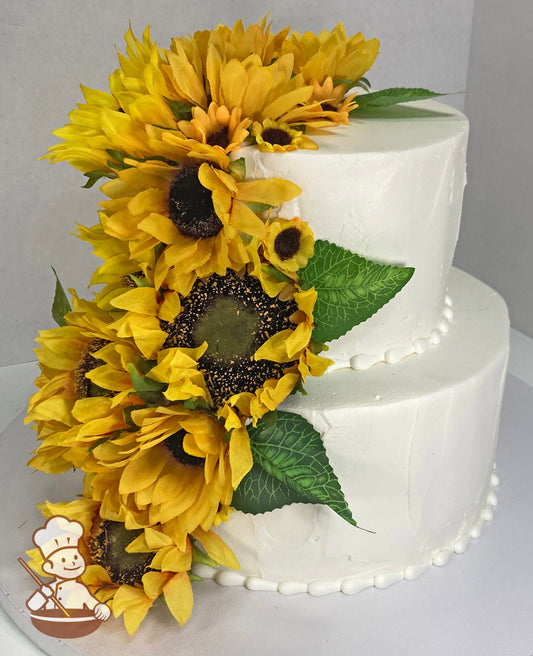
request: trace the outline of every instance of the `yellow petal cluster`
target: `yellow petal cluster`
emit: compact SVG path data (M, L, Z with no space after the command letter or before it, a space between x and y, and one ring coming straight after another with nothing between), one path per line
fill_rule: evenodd
M50 473L60 473L74 466L94 464L94 458L90 447L98 441L107 439L116 432L127 428L124 418L124 409L142 402L135 395L127 365L140 359L141 355L131 341L118 338L111 328L112 317L92 303L79 299L74 294L73 301L74 310L65 316L66 325L41 332L37 340L42 347L36 350L41 372L35 383L38 388L29 401L26 423L34 422L40 444L29 464L34 467Z
M140 582L134 585L115 583L106 568L94 563L89 544L94 524L100 520L100 505L98 501L85 497L74 501L54 503L48 501L38 505L45 519L59 514L70 520L77 520L84 526L84 532L78 546L87 566L81 578L92 594L111 608L115 617L123 616L126 629L130 635L134 634L149 611L159 597L163 598L170 612L180 624L184 624L191 615L193 604L193 591L188 573L192 565L198 558L198 550L193 544L193 540L200 543L208 557L220 564L236 569L240 566L233 553L221 539L211 531L196 530L191 536L187 536L183 548L178 547L173 537L171 528L156 527L147 529L137 537L132 533L132 542L125 549L131 553L148 553L153 555L149 571L145 572ZM26 552L30 558L29 564L40 576L48 577L42 568L44 559L38 548Z
M138 429L113 442L112 448L95 448L95 458L108 470L89 477L87 482L92 496L102 502L101 514L106 518L125 522L126 528L148 527L159 524L172 524L175 538L182 547L188 534L199 528L205 531L226 518L234 489L238 483L235 479L235 472L239 472L239 481L252 466L252 459L247 432L227 433L226 428L211 413L191 410L179 405L133 410L131 417ZM182 458L173 451L172 440L179 440L183 454ZM193 465L188 457L193 457Z
M240 182L231 174L207 163L201 164L198 170L198 182L211 193L213 208L222 224L220 232L212 237L198 239L184 234L170 218L168 201L171 183L179 174L180 168L161 162L135 163L132 167L120 172L117 178L105 184L102 189L110 199L101 203L105 210L101 214L102 231L113 240L123 241L128 244L130 261L138 262L141 268L146 265L146 257L160 244L165 245L155 265L153 277L156 289L164 285L186 297L197 277L204 278L214 273L223 275L228 268L239 270L250 261L246 248L246 240L252 237L265 235L264 221L247 205L254 203L276 206L297 196L302 190L294 183L278 178Z
M148 27L139 40L129 28L125 36L126 52L118 54L119 68L109 77L109 92L81 86L85 101L69 114L70 122L53 133L63 142L51 147L46 157L53 161L67 161L84 172L100 171L112 178L123 168L123 158L145 159L156 156L178 161L179 144L192 139L204 146L205 162L215 156L209 139L225 130L228 143L214 146L227 154L244 140L251 121L262 122L267 119L319 128L346 120L347 111L357 105L342 101L350 83L359 80L372 65L379 51L378 39L365 40L361 33L348 37L341 22L330 32L324 31L319 34L291 32L288 27L273 35L270 26L265 19L245 29L240 20L232 28L220 25L214 30L197 32L192 36L174 38L169 49L161 49L151 39ZM329 96L320 98L330 106L325 111L317 100L316 87L324 85L330 79L336 90ZM174 140L174 156L169 156L167 138Z
M108 150L118 151L131 157L144 158L152 155L145 129L146 125L156 125L175 130L177 123L167 100L175 96L164 72L165 54L151 41L148 26L141 39L137 39L130 28L125 36L126 55L118 54L120 67L111 75L109 81L110 93L81 86L85 102L80 104L69 115L70 123L52 133L64 142L53 146L46 156L52 161L66 161L83 172L98 170L114 175L117 163L109 165L115 160Z
M294 70L302 75L305 81L317 80L320 85L328 76L335 80L348 80L356 83L372 66L379 52L379 41L375 39L366 40L361 32L348 37L344 25L340 23L331 31L324 30L317 35L310 32L302 34L295 31L283 42L281 53L291 53L294 57Z

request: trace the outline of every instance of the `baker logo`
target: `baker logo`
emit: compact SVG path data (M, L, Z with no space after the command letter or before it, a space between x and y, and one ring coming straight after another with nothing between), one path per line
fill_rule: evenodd
M42 571L55 578L45 585L22 558L18 559L40 587L25 603L31 612L32 623L39 631L53 637L62 638L75 638L90 634L109 618L111 612L108 606L96 599L79 579L86 568L85 561L78 548L78 543L83 534L83 527L80 522L59 515L49 518L45 525L34 532L32 540L43 556Z

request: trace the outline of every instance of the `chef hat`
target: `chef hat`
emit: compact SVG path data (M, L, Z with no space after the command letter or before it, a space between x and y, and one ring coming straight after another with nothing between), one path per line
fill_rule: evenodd
M81 523L75 520L69 520L63 516L54 516L47 521L45 526L35 531L33 535L34 544L39 548L45 559L49 558L51 554L60 549L77 547L79 539L83 534L83 527Z

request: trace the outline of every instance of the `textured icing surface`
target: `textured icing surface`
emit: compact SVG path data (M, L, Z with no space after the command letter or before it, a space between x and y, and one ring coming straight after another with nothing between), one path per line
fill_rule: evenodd
M302 195L281 207L280 215L288 218L297 215L309 223L317 238L326 239L378 262L415 267L415 275L396 298L362 325L330 344L329 356L343 366L367 367L371 363L398 359L419 350L423 341L434 338L447 311L444 301L448 275L457 239L465 180L465 160L469 121L460 112L439 103L428 101L412 104L428 115L424 118L356 119L348 126L340 126L336 132L315 138L319 151L296 151L288 153L268 153L245 147L235 153L235 157L245 156L248 179L279 176L291 180L303 189Z
M198 566L194 571L206 578L212 577L217 583L223 586L243 586L252 591L271 591L286 595L305 593L315 596L320 596L337 592L345 594L356 594L369 587L383 589L400 580L414 581L420 576L431 566L441 567L447 564L453 553L461 554L466 551L471 539L476 539L480 537L485 522L493 520L493 510L498 502L495 489L499 484L499 478L494 472L490 479L489 492L479 515L470 528L449 547L438 550L430 558L429 562L419 565L407 566L399 570L376 574L374 577L361 578L356 576L335 580L315 580L308 583L286 580L277 582L265 580L255 576L245 576L241 573L222 569L214 571L210 568Z
M293 396L283 406L304 416L321 432L328 455L358 524L368 531L352 528L327 507L297 504L256 516L235 512L218 531L235 551L243 567L239 573L224 572L216 579L228 585L245 585L251 589L271 589L286 593L305 591L316 595L338 590L351 594L371 585L383 587L403 578L414 578L431 564L444 564L451 553L465 550L470 537L477 537L496 500L491 490L501 399L508 352L509 321L505 304L495 291L468 275L453 269L450 278L450 295L454 300L456 318L439 348L430 348L423 357L409 357L391 366L379 364L364 372L342 369L309 384L307 396Z

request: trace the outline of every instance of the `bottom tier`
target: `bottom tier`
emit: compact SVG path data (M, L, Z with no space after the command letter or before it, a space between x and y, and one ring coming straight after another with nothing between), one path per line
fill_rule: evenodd
M353 593L370 586L385 587L398 580L415 578L431 564L444 564L452 551L464 551L470 537L477 537L495 499L491 486L496 482L493 467L509 342L509 321L505 303L493 290L465 273L453 269L449 289L456 315L450 330L441 343L421 355L410 356L395 365L378 364L366 371L340 370L308 383L308 396L293 396L283 408L303 415L320 431L329 457L355 519L363 530L350 526L327 507L297 503L259 516L236 512L217 530L234 550L241 564L240 572L220 571L214 576L220 584L244 585L252 589L273 589L284 593L303 592L322 594L337 591Z

